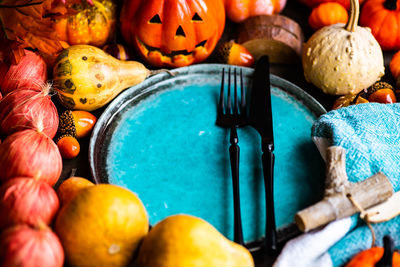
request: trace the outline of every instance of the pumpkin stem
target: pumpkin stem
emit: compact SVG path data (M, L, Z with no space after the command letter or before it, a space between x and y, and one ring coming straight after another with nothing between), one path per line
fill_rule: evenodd
M384 247L384 253L382 257L375 265L375 267L392 267L392 261L394 250L394 242L392 238L390 236L386 235L383 239Z
M384 7L389 10L396 10L397 8L397 0L386 0L384 3Z
M350 15L347 23L345 26L345 28L347 31L354 32L357 26L358 21L359 17L359 1L357 0L350 0Z

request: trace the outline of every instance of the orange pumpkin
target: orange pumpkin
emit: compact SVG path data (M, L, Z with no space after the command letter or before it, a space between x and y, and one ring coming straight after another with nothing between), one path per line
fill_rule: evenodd
M149 63L154 66L161 67L161 66L180 67L203 61L210 55L222 34L225 23L225 14L223 0L126 0L123 5L120 17L122 36L128 44L133 45L141 56Z
M93 0L93 6L84 1L82 3L74 5L74 8L77 13L68 17L56 20L54 26L57 33L59 34L60 40L67 42L71 45L82 44L87 44L100 47L110 40L115 32L116 10L116 4L111 0Z
M393 56L390 62L390 65L389 65L392 76L396 79L398 79L400 76L400 50L393 55Z
M326 26L338 23L343 23L345 24L348 20L348 13L346 9L340 4L335 2L326 2L328 3L323 3L313 9L310 15L308 20L309 24L313 30L317 30L325 26Z
M250 17L260 15L270 15L278 13L285 7L287 0L225 0L225 8L227 16L230 20L237 23L241 22Z
M367 0L362 8L360 18L360 25L365 26L371 28L372 33L384 51L385 50L396 50L400 49L400 6L397 0Z
M311 8L313 8L321 4L321 3L332 2L336 2L342 5L346 10L350 10L350 0L297 0L300 2L306 5ZM361 5L364 1L365 0L359 0L359 4Z
M374 267L385 266L400 267L400 255L398 252L394 252L394 245L393 241L389 236L385 236L383 240L384 244L384 248L380 247L373 247L367 250L362 251L352 258L350 262L345 267Z

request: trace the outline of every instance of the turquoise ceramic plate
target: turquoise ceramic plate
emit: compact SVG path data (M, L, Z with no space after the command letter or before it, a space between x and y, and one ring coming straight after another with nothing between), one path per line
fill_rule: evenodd
M137 86L128 89L118 96L107 108L96 124L90 143L89 156L92 173L96 182L106 182L126 187L137 193L147 210L151 224L155 224L169 215L183 213L198 216L208 221L229 238L233 239L233 197L228 149L229 145L229 130L220 128L215 125L217 103L221 79L221 69L227 65L209 64L202 64L173 70L174 76L164 73L153 76ZM310 137L311 127L316 118L326 112L319 103L298 87L278 77L271 75L272 91L272 102L276 160L275 167L275 205L277 226L282 227L291 223L296 212L319 199L322 193L324 165ZM265 204L260 145L260 137L256 131L249 127L245 127L238 130L240 150L240 192L244 237L247 242L258 240L263 237L265 228ZM246 88L251 88L253 69L242 67Z

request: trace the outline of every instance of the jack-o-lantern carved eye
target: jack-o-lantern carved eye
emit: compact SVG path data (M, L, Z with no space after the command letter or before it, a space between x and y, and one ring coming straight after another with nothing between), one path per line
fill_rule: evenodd
M162 22L159 15L157 14L153 16L149 21L149 23L158 24L162 24Z
M192 21L197 22L202 22L203 21L201 17L199 16L197 12L196 12L192 18Z
M196 47L204 47L207 41L208 40L204 40L202 41L195 46Z
M176 32L176 36L181 36L186 37L185 33L182 27L183 26L179 26Z

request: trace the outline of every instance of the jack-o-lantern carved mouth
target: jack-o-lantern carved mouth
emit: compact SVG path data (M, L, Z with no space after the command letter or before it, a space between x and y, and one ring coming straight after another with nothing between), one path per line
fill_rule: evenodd
M145 48L143 50L147 51L146 53L147 55L150 53L155 51L160 53L161 55L166 57L173 58L174 56L183 55L187 56L189 55L193 55L193 53L196 49L197 48L203 47L204 48L207 42L207 40L204 40L200 42L196 45L194 50L190 51L184 50L174 50L170 52L172 53L164 53L158 48L150 46L146 44L142 41L138 39L137 40L138 42L142 48Z

